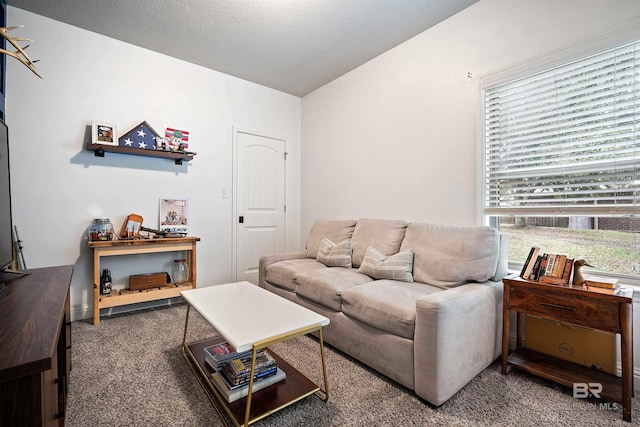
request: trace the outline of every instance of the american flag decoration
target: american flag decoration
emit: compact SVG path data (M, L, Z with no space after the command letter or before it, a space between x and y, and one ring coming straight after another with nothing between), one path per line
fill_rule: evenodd
M123 135L119 139L119 146L151 150L156 150L156 141L159 136L146 121L144 121Z
M184 151L188 149L189 132L187 131L170 128L166 128L165 139L169 145L169 149L173 151Z

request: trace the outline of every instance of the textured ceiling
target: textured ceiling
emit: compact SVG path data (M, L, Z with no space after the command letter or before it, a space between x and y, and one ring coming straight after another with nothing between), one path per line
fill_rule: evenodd
M298 96L303 96L471 5L479 0L160 0L8 0L9 5L180 59Z

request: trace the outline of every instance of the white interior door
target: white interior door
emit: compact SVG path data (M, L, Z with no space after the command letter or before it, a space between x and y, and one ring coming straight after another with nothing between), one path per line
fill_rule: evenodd
M234 148L235 162L234 187L235 191L234 216L235 225L234 230L234 260L236 281L246 280L258 284L258 261L262 255L284 251L285 233L285 140L253 132L244 131L234 128Z

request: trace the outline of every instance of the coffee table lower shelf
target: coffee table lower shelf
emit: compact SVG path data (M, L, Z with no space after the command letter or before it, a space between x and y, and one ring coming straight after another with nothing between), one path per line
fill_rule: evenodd
M286 379L256 392L252 394L250 419L249 424L256 422L275 412L319 391L320 389L317 385L293 367L269 348L269 352L276 360L279 368L286 372ZM218 337L183 346L183 354L204 390L219 414L221 408L234 425L244 425L247 396L230 403L221 395L211 381L211 376L214 371L205 360L205 347L221 342L223 338Z

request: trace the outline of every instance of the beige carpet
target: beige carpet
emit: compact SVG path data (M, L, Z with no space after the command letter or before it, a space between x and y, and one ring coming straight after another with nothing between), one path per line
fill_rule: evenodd
M87 320L72 323L72 366L66 423L67 427L104 426L221 426L221 421L182 356L180 349L186 312L185 304L172 307L105 319L96 327ZM598 402L573 399L569 389L514 370L506 376L500 375L499 363L494 363L446 403L436 408L418 398L415 394L329 346L326 355L329 376L330 400L325 403L313 395L255 424L259 426L560 426L590 426L631 425L621 420L621 410L602 409ZM317 356L318 346L316 338L303 337L276 346L278 353L315 380L321 380L321 367ZM193 341L209 337L214 332L198 314L192 310L189 339ZM633 407L633 424L640 424L640 401L635 397Z

